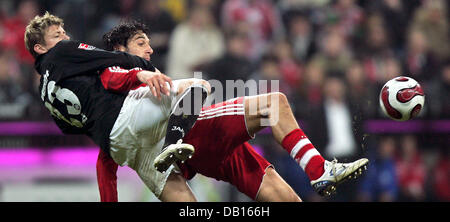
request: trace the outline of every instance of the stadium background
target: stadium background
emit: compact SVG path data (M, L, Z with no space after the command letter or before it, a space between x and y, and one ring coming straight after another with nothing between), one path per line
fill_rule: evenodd
M368 172L359 180L342 186L337 196L325 200L313 193L304 173L272 139L262 135L271 133L266 129L251 142L259 152L272 162L277 170L305 201L450 201L450 166L448 152L450 145L450 87L449 6L447 1L439 0L212 0L28 0L21 1L1 0L0 7L0 201L99 201L99 196L95 178L95 165L98 149L88 138L80 136L63 136L55 126L41 104L37 90L38 76L33 69L33 60L24 47L23 35L27 22L36 15L48 11L64 19L66 30L71 37L102 48L101 35L126 18L136 18L146 23L151 29L151 43L155 53L151 58L158 68L173 78L190 77L193 71L201 71L206 79L279 80L280 90L287 95L300 124L320 152L328 159L335 157L342 161L348 161L366 155L371 161ZM419 81L426 92L425 108L417 119L401 123L388 120L380 113L377 96L381 87L388 79L398 75L407 75ZM227 184L197 175L190 183L199 201L248 201L249 199ZM132 171L125 167L119 169L119 201L157 201Z

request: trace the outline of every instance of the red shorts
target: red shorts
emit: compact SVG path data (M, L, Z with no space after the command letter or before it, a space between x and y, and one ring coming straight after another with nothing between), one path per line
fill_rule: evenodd
M255 199L261 184L265 171L271 164L256 152L247 141L252 138L248 133L244 115L243 97L229 100L203 109L197 121L193 127L184 138L183 141L195 147L195 152L192 158L183 164L178 164L185 178L190 179L197 173L230 183L235 186L238 190Z

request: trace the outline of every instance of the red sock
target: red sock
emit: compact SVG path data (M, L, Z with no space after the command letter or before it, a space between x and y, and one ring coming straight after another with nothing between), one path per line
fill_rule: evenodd
M325 172L323 167L324 163L324 159L321 155L315 148L307 137L301 129L295 129L285 136L283 140L281 145L302 168L308 176L310 180L315 180L319 178Z

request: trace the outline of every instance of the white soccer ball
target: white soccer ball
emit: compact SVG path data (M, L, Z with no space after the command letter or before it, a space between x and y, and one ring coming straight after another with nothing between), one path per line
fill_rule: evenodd
M390 118L397 121L404 121L409 120L417 116L423 108L425 99L424 93L419 83L415 80L409 77L400 76L390 80L383 86L379 96L379 101L382 111Z

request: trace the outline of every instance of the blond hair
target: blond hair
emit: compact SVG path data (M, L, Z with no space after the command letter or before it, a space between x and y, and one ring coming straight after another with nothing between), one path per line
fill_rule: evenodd
M34 50L34 46L37 44L46 44L44 37L47 30L49 26L56 25L63 26L64 24L62 19L49 13L50 12L45 12L45 14L41 16L35 16L29 23L26 28L24 37L25 45L28 51L36 58L38 54Z

